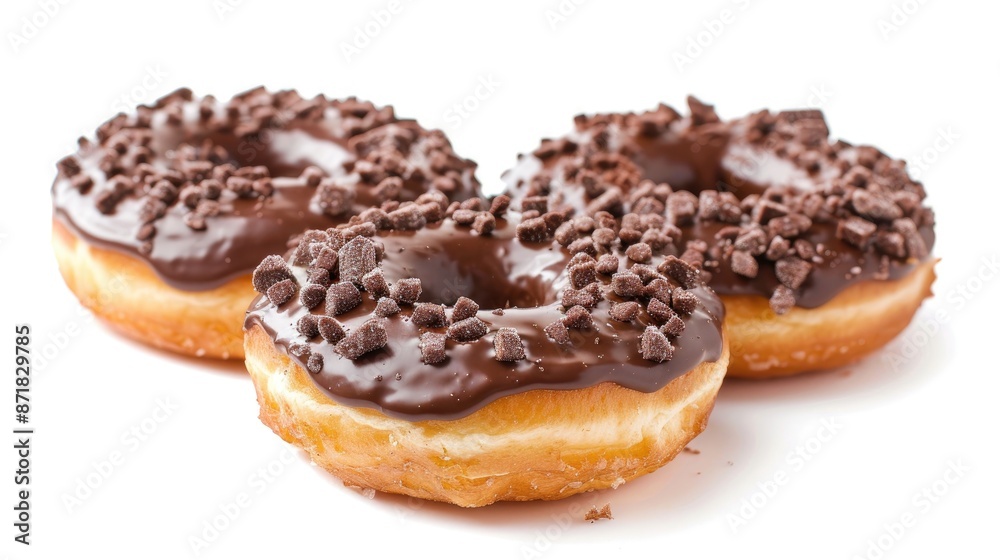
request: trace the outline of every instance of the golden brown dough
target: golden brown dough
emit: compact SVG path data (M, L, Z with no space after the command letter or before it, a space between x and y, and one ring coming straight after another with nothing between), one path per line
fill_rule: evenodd
M125 254L92 246L76 236L58 221L53 220L53 245L60 271L70 289L86 307L117 330L136 340L167 350L198 357L239 359L243 357L243 337L242 324L247 306L254 296L249 274L207 291L189 292L176 289L163 282L147 264Z
M276 349L269 335L258 325L252 325L246 336L246 364L256 387L261 420L285 440L305 449L316 463L341 478L347 485L476 507L502 501L550 500L618 485L663 466L704 429L728 364L728 348L717 362L705 362L654 393L645 394L607 382L590 388L561 391L535 390L504 397L458 420L412 422L391 417L375 410L341 405L319 390L306 371Z
M791 375L805 371L835 368L851 363L880 348L906 328L924 299L931 296L931 286L936 277L934 270L935 258L920 264L904 278L891 281L865 281L849 287L823 306L814 309L794 308L782 316L775 314L769 306L767 298L759 296L720 296L726 308L725 329L731 346L732 356L728 374L733 377L748 378L764 378Z

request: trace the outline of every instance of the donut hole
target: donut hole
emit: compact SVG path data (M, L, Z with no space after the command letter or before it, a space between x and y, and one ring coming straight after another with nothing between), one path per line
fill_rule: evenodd
M633 158L640 171L643 179L649 179L656 183L667 183L677 190L686 190L697 194L704 190L718 190L726 185L720 173L721 162L723 158L722 144L712 143L702 143L686 138L675 138L668 141L657 139L645 139Z
M272 177L297 177L307 168L313 166L318 167L329 175L336 175L342 172L343 165L352 158L345 147L334 138L328 138L329 134L323 134L319 131L311 131L296 129L269 129L265 128L257 134L243 138L225 137L217 137L212 140L226 148L236 167L266 166Z
M387 251L382 264L387 280L391 282L404 278L420 278L422 289L419 301L452 306L462 296L472 299L483 309L518 307L527 308L543 306L557 301L558 289L557 277L565 262L565 255L548 247L529 248L515 240L473 235L449 225L429 226L418 232L395 232L382 238Z

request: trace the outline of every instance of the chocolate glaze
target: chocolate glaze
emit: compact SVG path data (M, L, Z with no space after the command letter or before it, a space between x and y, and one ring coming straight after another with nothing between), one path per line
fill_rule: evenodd
M588 169L595 154L620 154L628 161L627 178L618 182L615 177L609 181L622 189L626 196L643 181L668 184L674 189L699 193L705 190L729 191L743 201L749 196L764 197L776 190L790 189L797 194L836 192L848 169L859 166L865 150L882 160L891 177L876 176L873 182L903 182L903 188L924 197L923 187L905 175L902 161L892 160L871 147L855 147L844 142L828 143L826 125L818 111L794 111L770 131L763 134L753 128L756 121L776 118L766 111L728 122L720 122L709 105L707 122L698 122L697 115L683 118L672 109L663 105L657 110L642 114L619 114L576 117L577 130L556 141L545 140L541 149L566 140L579 149L521 155L516 166L505 173L504 178L515 204L526 196L548 195L550 208L567 208L581 215L593 200L573 175L578 168ZM853 284L869 280L902 278L928 257L935 241L933 214L921 205L912 216L929 254L881 262L884 256L871 245L863 249L838 239L836 217L813 217L813 226L797 238L825 248L805 282L795 290L795 305L805 308L819 307ZM755 279L736 274L724 261L708 259L704 266L709 284L718 294L771 296L780 285L773 266L763 262ZM680 225L681 237L672 240L679 252L692 239L714 243L718 231L731 224L695 219L691 225ZM809 171L795 158L806 152L819 153L817 169ZM813 137L807 145L796 137L807 118ZM692 106L693 114L707 106ZM547 186L537 188L540 177ZM657 119L656 127L646 125Z
M427 155L434 150L451 149L440 137L432 137L414 121L396 119L391 108L380 109L357 100L329 101L321 97L305 101L292 91L270 94L260 88L237 96L226 104L209 97L195 100L187 89L172 93L150 107L141 107L135 116L118 115L98 129L98 142L82 140L79 151L72 156L81 172L68 174L62 166L52 188L54 217L87 243L145 260L163 281L178 289L190 291L209 290L252 271L264 255L286 252L288 239L306 229L332 227L381 202L373 185L354 171L355 163L365 156L372 139L406 133L418 139L408 148L408 168L398 200L411 200L431 189L444 170L432 168ZM226 189L218 200L223 211L206 219L206 229L197 232L184 223L189 210L179 203L170 205L163 216L152 222L157 232L149 243L136 239L142 223L139 217L149 185L142 186L132 152L139 146L128 146L121 160L124 166L109 173L102 167L119 132L149 131L152 137L146 162L161 171L177 171L176 152L188 149L204 150L206 145L223 149L225 156L214 164L229 163L236 169L261 165L270 172L275 192L267 197L242 198ZM339 216L325 215L315 202L316 185L308 186L301 173L312 166L353 190L355 197L351 210ZM102 213L94 202L113 176L131 177L139 186L109 214ZM474 176L475 163L456 159L448 171L457 178L448 196L456 201L477 195L479 186ZM251 114L262 105L274 106L279 116L263 122ZM89 175L94 185L84 192L73 186L71 179L81 174ZM180 114L181 123L168 124L166 114ZM213 116L206 118L198 112L207 106Z
M448 419L463 417L504 396L532 389L570 390L610 382L643 392L653 392L703 362L719 360L722 349L721 320L723 309L718 297L704 286L692 290L702 302L686 322L686 330L673 341L675 351L672 360L659 364L641 358L637 342L646 324L655 324L643 309L633 323L619 323L607 316L611 303L622 300L612 292L592 312L595 326L585 331L572 331L572 344L563 346L546 337L543 327L563 317L557 294L569 285L565 268L571 255L555 242L525 243L515 237L515 224L502 218L491 236L477 236L447 220L415 232L397 231L378 233L386 253L381 265L388 280L421 277L424 287L420 300L451 305L459 296L469 297L482 305L477 317L489 325L490 333L475 342L461 343L449 340L446 361L432 365L422 364L418 334L428 331L444 333L446 328L419 328L409 321L410 307L384 321L389 334L389 346L352 362L338 355L332 346L318 337L306 341L295 328L299 318L308 313L296 299L277 308L261 295L250 306L245 327L261 326L274 339L276 346L304 368L304 361L289 351L290 344L305 342L324 358L324 369L312 379L335 400L348 405L375 408L391 416L411 420ZM514 327L524 343L526 359L503 363L494 359L493 334L501 327ZM350 331L371 318L376 302L366 294L362 305L336 318ZM301 285L304 281L304 270L293 267ZM493 314L493 308L503 309L503 315ZM605 289L610 278L601 279ZM620 255L623 266L629 262Z

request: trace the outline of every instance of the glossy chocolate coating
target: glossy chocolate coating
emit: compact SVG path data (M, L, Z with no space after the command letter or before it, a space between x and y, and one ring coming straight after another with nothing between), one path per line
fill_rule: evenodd
M585 213L592 199L581 185L566 175L579 167L586 168L594 153L619 155L627 159L634 179L615 184L627 195L641 181L670 184L674 191L688 191L697 194L705 190L729 191L742 201L750 196L764 197L775 189L791 189L796 193L830 192L848 169L859 165L863 150L878 152L871 147L858 148L842 142L828 143L825 123L819 111L795 111L782 125L791 139L807 119L821 136L807 148L793 140L752 138L754 119L776 117L766 112L722 123L712 114L707 123L696 123L693 117L682 118L671 109L661 106L660 110L641 114L616 114L577 118L577 130L559 140L582 148L543 157L537 153L521 155L517 165L503 175L515 203L527 196L540 194L531 191L531 184L543 175L552 179L547 191L550 208L569 208L579 215ZM824 305L849 286L869 280L901 279L928 255L883 261L883 255L872 244L862 249L837 237L837 218L814 216L812 226L797 238L823 248L820 259L810 261L813 269L802 285L795 290L795 305L811 309ZM721 295L752 295L770 297L781 284L772 265L762 259L756 278L739 275L724 261L709 262L703 268L711 275L707 284ZM719 231L733 224L695 218L691 224L679 224L681 236L672 240L680 252L691 241L716 242ZM933 214L921 206L914 217L928 253L934 246ZM794 155L812 151L819 155L815 169L807 169ZM643 119L660 116L664 111L670 115L654 129L642 128ZM922 203L923 187L906 177L906 188L918 194ZM885 163L901 168L903 164L878 153Z
M631 324L609 319L610 304L621 299L608 289L609 277L600 278L608 299L593 309L594 327L572 331L570 345L560 345L546 336L543 327L564 317L557 296L569 284L565 268L571 255L555 242L523 243L514 236L514 223L501 219L492 235L478 236L448 220L414 232L383 232L376 238L386 246L382 268L388 281L418 276L424 285L420 300L450 305L461 295L480 303L478 318L488 324L491 332L477 341L464 343L448 340L446 361L431 365L422 363L418 344L421 331L445 332L445 328L419 328L409 320L410 307L384 320L389 336L388 346L352 362L338 355L332 346L318 337L306 341L295 328L299 318L308 313L296 300L274 307L264 295L257 298L249 309L245 327L261 326L271 335L277 347L305 368L305 362L288 351L291 344L306 342L311 352L323 355L325 367L312 379L338 403L375 408L396 417L413 420L450 419L465 416L503 396L534 389L570 390L610 382L643 392L654 392L703 362L718 360L722 351L722 304L712 291L701 286L692 290L702 301L693 314L685 318L686 330L674 340L674 358L659 364L641 358L638 341L646 324L653 322L643 309ZM495 360L492 337L501 327L513 327L523 340L526 358L515 363ZM361 306L336 318L349 331L370 319L376 303L367 293ZM303 269L294 267L300 284L304 283ZM496 308L503 309L502 316L492 313Z
M286 252L288 239L307 229L331 227L347 221L353 215L382 202L373 186L353 171L367 147L363 142L367 136L404 134L417 140L406 146L408 158L403 187L395 200L411 200L431 189L439 174L427 160L430 151L442 150L442 136L430 137L430 133L412 121L396 119L390 108L380 109L358 101L301 100L294 92L282 92L272 95L259 88L221 104L211 98L193 99L188 91L175 92L152 107L142 107L138 115L116 117L100 128L97 142L84 140L73 158L81 169L94 183L84 192L72 185L71 176L62 169L52 187L54 217L79 237L94 246L119 251L147 262L162 280L173 287L188 291L208 290L250 273L265 255ZM114 134L136 129L152 136L143 162L160 171L177 171L177 151L205 146L224 149L224 157L213 162L230 164L236 169L263 165L270 173L273 195L245 198L225 189L217 200L222 212L206 218L206 229L197 232L184 223L189 209L179 202L168 206L164 215L152 222L157 233L147 242L136 238L143 224L139 217L150 185L142 185L136 176L137 162L129 157L138 146L126 146L122 168L109 173L102 169L102 161L113 155ZM326 178L336 178L354 192L352 209L336 217L324 213L315 201L316 185L310 186L301 174L309 167L318 168ZM94 201L116 175L136 178L137 189L118 203L112 214L102 213ZM472 161L457 160L448 171L460 177L448 195L456 201L479 194ZM264 123L250 114L262 105L276 105L278 116ZM314 106L311 117L296 115L307 102ZM172 111L179 122L167 122ZM206 107L210 116L198 113Z

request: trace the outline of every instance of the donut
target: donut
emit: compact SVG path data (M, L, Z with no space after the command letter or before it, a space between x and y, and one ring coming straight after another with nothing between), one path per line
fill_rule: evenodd
M531 154L523 154L503 177L515 205L528 206L544 203L553 210L587 216L603 211L621 219L617 243L627 246L626 251L651 251L656 255L674 255L699 267L704 281L719 294L726 308L725 326L732 353L728 375L747 378L777 377L846 365L885 345L907 326L924 299L930 296L934 274L934 213L925 204L924 186L908 175L904 160L892 159L874 147L832 141L822 112L814 109L773 112L765 110L724 122L711 106L689 96L687 117L665 104L644 113L581 115L575 118L575 130L564 137L544 140ZM631 226L651 215L666 217L664 230L655 233ZM565 226L553 235L563 247L579 241L581 234ZM599 231L587 237L599 243L609 242L614 232Z
M390 220L404 219L394 212L400 201L419 201L427 193L441 194L452 200L464 200L479 193L474 162L457 157L443 132L425 130L412 120L397 119L391 106L380 108L358 99L329 100L321 95L307 100L294 91L269 92L259 87L222 102L211 96L195 98L189 89L180 89L130 115L119 114L98 127L95 140L80 138L78 150L58 162L58 175L53 185L53 245L61 273L69 287L86 307L124 334L151 345L183 354L216 358L243 358L242 318L253 296L249 275L265 255L286 251L289 238L307 228L331 228L364 211L386 213Z
M697 268L673 256L626 255L622 250L588 241L562 246L551 238L557 228L572 227L583 235L617 227L616 219L604 212L595 218L549 211L539 202L519 213L508 210L509 198L501 195L488 204L477 197L458 204L439 197L439 214L418 229L401 229L381 217L362 215L337 228L306 231L290 254L265 257L252 277L258 294L245 317L246 365L256 389L261 421L285 440L305 450L315 462L351 486L475 507L499 501L549 500L618 485L664 465L704 428L728 364L728 348L723 337L721 300L701 282ZM652 215L643 225L658 231L665 221ZM330 271L318 283L309 271L318 268ZM399 209L417 212L416 204L403 203Z

